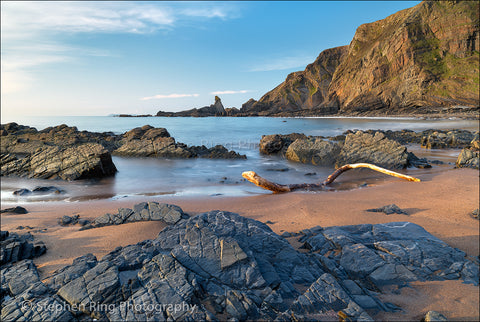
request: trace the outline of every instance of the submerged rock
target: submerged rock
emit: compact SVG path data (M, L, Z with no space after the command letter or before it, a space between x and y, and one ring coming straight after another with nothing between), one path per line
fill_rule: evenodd
M17 207L2 209L0 212L1 213L21 214L27 214L28 212L26 208L19 206L15 206Z

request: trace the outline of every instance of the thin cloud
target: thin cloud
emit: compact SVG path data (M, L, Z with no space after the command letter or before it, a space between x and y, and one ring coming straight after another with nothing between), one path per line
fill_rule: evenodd
M224 91L216 91L209 93L212 95L220 95L237 94L241 94L251 92L251 90L236 90L238 91L231 90L228 90Z
M15 78L15 82L8 83L2 82L2 93L14 92L25 88L35 79L33 67L41 66L47 64L56 64L75 61L85 56L113 56L115 55L99 48L87 48L65 44L62 40L65 35L87 33L147 34L162 30L171 30L183 23L203 19L224 19L234 18L237 10L236 5L216 4L200 4L188 5L173 3L158 3L116 2L112 1L104 2L96 2L80 1L74 2L44 1L30 1L26 2L2 1L1 8L2 80ZM13 77L16 73L22 77ZM25 84L21 84L21 80L25 80Z
M284 70L296 68L303 68L307 65L311 63L315 60L316 56L312 55L299 55L297 56L289 56L273 59L267 62L262 63L256 65L249 69L249 71L254 72L273 71L280 70Z
M193 97L197 97L200 95L198 94L177 94L173 93L175 94L166 94L168 95L160 94L152 96L146 97L141 98L140 100L147 100L156 99L175 98Z
M187 5L177 6L170 6L163 3L158 4L154 3L114 2L62 2L52 1L50 2L2 2L2 37L13 38L21 38L38 33L48 31L60 33L70 32L79 33L93 32L102 33L149 33L161 29L170 29L183 20L194 18L214 18L227 19L235 16L235 6L213 5L200 7L196 3L193 8Z

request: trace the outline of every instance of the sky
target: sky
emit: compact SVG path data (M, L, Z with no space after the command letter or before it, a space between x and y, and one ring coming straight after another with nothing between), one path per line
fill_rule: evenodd
M303 69L325 49L349 44L359 25L382 19L398 11L417 5L419 1L243 1L214 2L116 1L65 1L5 1L1 0L1 116L6 117L25 116L139 114L154 114L158 111L179 111L213 104L215 94L221 98L224 106L240 108L250 98L258 99L283 81L289 73Z

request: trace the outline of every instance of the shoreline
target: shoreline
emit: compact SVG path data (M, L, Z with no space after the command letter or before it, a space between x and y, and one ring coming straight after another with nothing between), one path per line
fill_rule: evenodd
M213 210L220 210L232 212L264 222L270 222L269 226L275 233L295 232L316 226L337 226L367 223L375 224L397 221L409 221L420 225L428 231L451 245L464 251L471 256L480 255L478 221L470 217L469 213L478 207L479 199L477 192L479 188L478 170L470 169L450 169L442 172L418 174L422 182L416 183L390 178L379 184L357 189L340 191L300 192L233 197L219 196L205 198L193 196L187 197L164 196L160 197L137 196L118 200L105 199L73 202L54 202L32 203L26 206L29 213L24 215L15 215L1 214L2 229L23 233L29 230L15 230L19 226L31 226L35 230L47 228L47 232L33 234L38 238L53 235L52 243L78 231L79 226L64 227L57 225L57 219L64 215L79 214L82 219L92 219L106 213L111 213L122 207L132 208L134 204L145 201L153 201L178 205L188 214L195 215ZM364 210L384 206L393 203L407 211L408 215L373 213ZM126 225L132 225L132 229L144 229L143 224L160 225L156 222L140 222L115 226L118 229ZM94 233L99 236L101 231L114 226L110 226L79 232L80 235ZM141 235L139 241L155 237L159 230L153 230L149 236ZM76 252L70 256L80 256L85 254Z
M321 227L408 221L419 225L451 246L459 249L474 257L479 256L479 221L470 217L469 213L478 207L479 171L471 169L450 169L442 172L418 174L422 181L415 183L392 178L381 184L347 191L297 192L281 194L271 194L243 197L212 197L208 198L188 197L137 197L129 199L85 201L68 203L58 202L28 205L29 213L24 215L1 215L2 229L22 233L32 231L36 239L44 241L47 248L47 253L35 259L41 278L45 279L55 270L72 263L73 259L91 252L99 259L118 247L137 243L144 240L155 238L166 225L161 222L138 222L79 231L80 226L61 227L57 223L57 219L64 215L78 214L82 219L92 219L106 213L115 213L119 207L132 208L138 202L153 201L178 205L191 216L214 210L230 211L266 223L275 233L294 232L317 226ZM393 292L387 290L379 296L401 307L404 311L393 313L381 312L373 317L379 320L418 320L429 310L439 311L450 319L478 320L478 287L457 281L414 282ZM365 212L366 209L381 207L393 203L407 211L408 215ZM33 226L31 230L15 230L18 225ZM296 248L300 246L294 237L287 240ZM435 294L442 294L441 299Z

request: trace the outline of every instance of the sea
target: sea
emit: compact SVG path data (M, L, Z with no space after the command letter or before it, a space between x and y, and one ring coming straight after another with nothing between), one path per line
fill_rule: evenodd
M1 178L1 205L18 205L34 202L76 202L85 200L104 199L113 200L146 196L160 199L164 196L172 197L217 198L236 196L258 195L270 193L244 180L241 175L243 171L253 170L265 178L282 184L306 182L310 183L322 181L335 169L292 162L280 156L260 155L258 147L262 135L298 133L315 136L334 136L349 130L397 130L408 129L418 131L429 129L459 129L478 130L479 124L477 120L376 117L322 117L300 118L238 117L208 117L202 118L180 117L128 117L98 116L38 117L24 116L15 118L2 117L2 124L13 122L34 127L39 130L52 126L63 124L77 127L79 131L110 132L120 134L137 127L148 125L166 128L176 141L191 145L203 145L210 147L220 144L247 156L246 160L175 159L161 158L136 158L112 156L118 172L114 177L94 180L80 180L71 182L4 177ZM360 189L379 184L390 178L367 169L349 171L337 179L330 190ZM430 169L419 169L411 168L400 171L409 175L415 175L444 170L452 167L460 151L459 149L434 150L421 149L418 145L412 145L407 148L418 156L443 161L444 165L435 165ZM57 194L17 196L12 193L20 188L33 189L39 186L53 186L61 189L63 193Z

